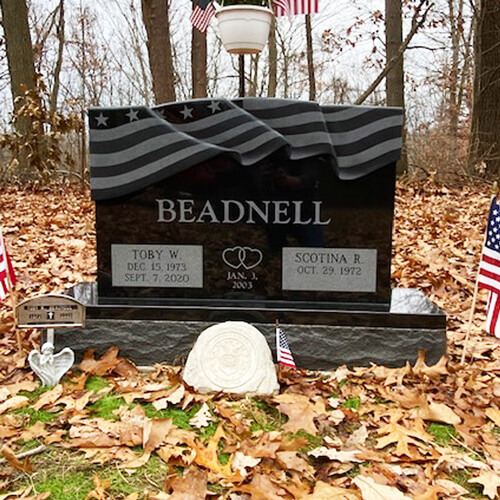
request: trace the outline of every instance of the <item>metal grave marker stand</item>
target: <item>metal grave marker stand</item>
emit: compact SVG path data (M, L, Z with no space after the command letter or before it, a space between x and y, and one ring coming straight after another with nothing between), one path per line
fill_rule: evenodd
M54 333L56 328L85 327L85 306L74 298L57 294L48 294L31 298L19 303L16 310L17 327L22 328L41 328L46 330L46 340L41 347L41 352L34 350L30 352L28 359L30 366L42 381L42 385L48 387L57 385L62 377L73 365L75 356L73 351L67 347L63 349L58 353L54 355Z

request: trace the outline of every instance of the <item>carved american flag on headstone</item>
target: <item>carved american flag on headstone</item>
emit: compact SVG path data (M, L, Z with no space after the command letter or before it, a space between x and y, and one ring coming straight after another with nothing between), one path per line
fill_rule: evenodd
M276 99L246 98L233 101L221 99L207 99L174 103L156 107L94 108L89 111L91 167L91 186L94 199L113 198L134 192L222 154L240 163L243 168L252 166L279 151L291 160L301 160L321 156L328 160L340 179L356 179L398 160L402 143L403 114L400 108L352 106L321 106L313 102Z

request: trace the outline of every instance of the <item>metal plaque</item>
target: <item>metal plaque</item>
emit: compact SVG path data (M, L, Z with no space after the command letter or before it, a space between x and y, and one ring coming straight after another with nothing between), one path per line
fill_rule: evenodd
M85 323L85 306L74 298L65 295L53 294L47 294L28 299L18 304L16 310L17 326L20 328L51 328L74 327L83 327Z
M203 288L203 247L199 245L151 245L139 244L133 245L113 244L111 248L112 266L112 286L139 287L184 288Z
M287 290L303 291L352 292L375 292L377 276L377 249L329 248L308 248L288 247L283 249L282 276L282 289Z

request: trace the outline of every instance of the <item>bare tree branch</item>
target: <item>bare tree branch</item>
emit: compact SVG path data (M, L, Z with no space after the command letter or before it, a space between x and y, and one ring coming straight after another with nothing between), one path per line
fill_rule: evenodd
M356 106L362 104L373 92L398 62L403 55L409 44L414 36L423 25L430 10L434 7L434 3L430 4L420 18L419 17L422 8L427 2L427 0L421 0L421 1L414 14L412 20L412 26L410 31L401 45L399 49L398 54L389 60L383 69L368 88L355 102Z

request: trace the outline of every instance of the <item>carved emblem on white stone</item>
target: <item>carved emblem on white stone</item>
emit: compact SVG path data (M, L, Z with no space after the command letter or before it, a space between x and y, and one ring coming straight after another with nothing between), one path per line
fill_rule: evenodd
M189 355L183 374L184 381L201 393L222 391L227 393L268 395L279 392L279 387L270 349L265 338L258 329L245 322L226 322L209 327L201 333Z
M67 347L60 351L58 354L54 355L54 345L50 342L45 342L41 349L41 353L37 350L32 350L27 358L32 369L39 377L42 381L42 386L51 387L57 385L64 374L73 366L74 360L74 354L72 350Z

